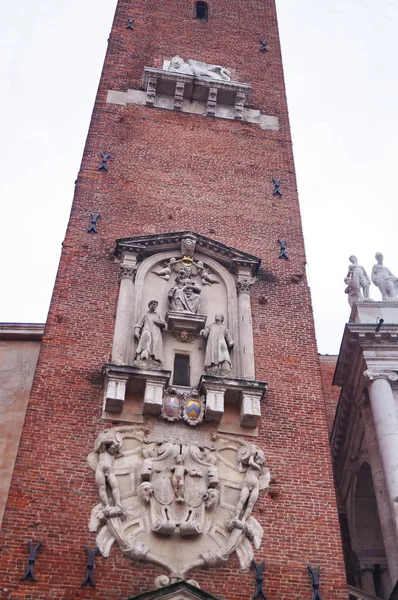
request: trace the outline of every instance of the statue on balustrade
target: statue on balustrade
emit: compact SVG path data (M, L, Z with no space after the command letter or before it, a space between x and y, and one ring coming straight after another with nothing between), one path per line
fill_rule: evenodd
M230 354L229 350L233 348L234 342L228 329L224 324L224 315L220 314L216 314L214 323L201 331L199 334L207 340L205 360L205 366L206 370L231 371L232 369Z
M377 252L375 256L377 263L373 267L371 277L372 281L379 289L382 295L382 300L385 301L392 300L397 298L398 286L398 279L388 268L383 265L383 253Z
M134 328L134 336L138 341L136 352L136 356L137 360L153 360L159 363L163 363L164 354L163 349L162 331L166 328L166 324L164 320L156 311L159 303L155 300L151 300L148 304L149 309L140 319Z
M352 255L349 259L351 263L349 267L347 275L344 280L347 285L345 291L348 295L348 301L351 307L352 307L354 303L365 299L369 299L369 287L371 283L370 279L364 267L358 264L358 260L356 256Z

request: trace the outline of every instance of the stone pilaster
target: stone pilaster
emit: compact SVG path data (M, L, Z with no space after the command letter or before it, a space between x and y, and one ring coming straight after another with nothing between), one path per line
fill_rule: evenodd
M374 565L361 564L360 567L361 586L362 590L376 597L376 592L374 580Z
M134 282L137 265L136 253L124 252L120 266L120 285L117 309L114 336L112 352L112 362L123 365L128 364L129 360L128 352L130 341L132 337L134 324L133 319Z
M254 347L252 325L251 300L251 289L253 281L250 277L238 277L237 283L238 303L238 320L240 347L241 376L247 378L255 378L254 357Z

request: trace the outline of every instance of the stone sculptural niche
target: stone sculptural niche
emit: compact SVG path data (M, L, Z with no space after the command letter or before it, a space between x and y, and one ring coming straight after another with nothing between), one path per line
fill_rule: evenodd
M185 312L195 314L199 314L201 288L199 284L193 279L191 267L187 266L179 270L175 279L174 286L169 290L168 295L169 304L171 310L179 312Z
M199 77L203 77L216 80L227 81L231 81L231 74L230 70L222 66L209 64L191 59L187 61L178 56L174 56L171 60L167 70L172 72L176 72L184 74L193 75Z
M224 324L224 315L220 314L216 314L214 323L201 331L199 334L207 340L205 359L205 368L207 371L228 372L232 370L231 360L229 351L233 348L234 342L228 329Z
M162 567L171 578L184 579L188 572L196 568L218 567L226 563L230 555L236 552L242 569L248 568L253 558L252 542L258 549L263 535L262 528L252 513L260 492L268 488L270 477L263 452L246 440L220 435L209 446L204 437L203 446L179 438L168 442L152 442L137 428L124 426L100 433L93 451L88 457L88 463L95 472L101 502L93 508L90 523L90 531L97 532L97 544L103 556L108 557L115 540L125 556L134 561L148 562ZM106 478L108 486L104 488L103 468L108 468Z
M349 259L351 263L349 267L347 275L344 280L347 286L345 292L348 296L348 301L351 308L352 308L354 303L365 299L369 299L369 287L371 283L370 279L364 267L358 264L358 260L356 256L352 255Z
M377 252L375 256L377 262L372 269L371 277L372 281L379 289L382 295L382 300L385 301L394 300L398 295L398 279L388 268L383 265L383 253Z
M164 359L162 333L166 328L166 321L155 311L159 303L155 300L151 300L148 304L148 311L140 319L134 328L134 336L138 341L136 352L136 360L141 361L147 361L152 360L162 365Z

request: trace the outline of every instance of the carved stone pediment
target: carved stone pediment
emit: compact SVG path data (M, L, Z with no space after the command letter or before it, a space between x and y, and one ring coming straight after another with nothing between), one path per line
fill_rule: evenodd
M264 455L260 449L243 439L213 435L211 445L194 442L192 437L185 444L178 435L170 441L154 441L150 434L129 425L103 431L97 438L94 449L86 459L94 472L101 502L92 509L90 531L97 532L97 544L104 557L109 556L112 545L116 542L123 554L132 561L146 562L159 566L171 580L184 579L193 569L218 567L227 563L231 554L236 553L242 569L248 568L253 558L252 544L259 549L264 531L252 513L260 492L268 488L270 476Z
M248 269L248 276L256 276L261 263L261 259L253 255L243 252L202 235L188 231L185 231L123 238L116 240L116 244L115 255L120 258L124 252L129 252L138 253L137 260L140 261L154 254L161 252L170 251L170 254L175 251L184 256L187 250L187 240L191 240L195 243L196 251L205 256L207 256L216 260L234 274L240 269Z
M214 596L205 591L200 589L195 585L193 585L186 581L180 580L147 592L142 593L130 598L129 600L218 600Z

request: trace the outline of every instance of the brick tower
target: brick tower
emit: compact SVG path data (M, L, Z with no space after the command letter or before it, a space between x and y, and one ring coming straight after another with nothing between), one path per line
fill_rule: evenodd
M305 259L274 1L195 0L119 0L82 162L3 523L2 548L3 593L7 599L89 598L126 600L135 596L246 599L256 592L256 577L250 560L265 561L264 586L267 598L282 600L317 598L307 567L320 568L320 588L324 599L343 600L347 595L331 469L325 411L309 293L305 275ZM86 574L86 546L94 550L97 544L105 558L95 557L95 589L81 584ZM21 578L28 563L28 541L36 547L35 580Z

